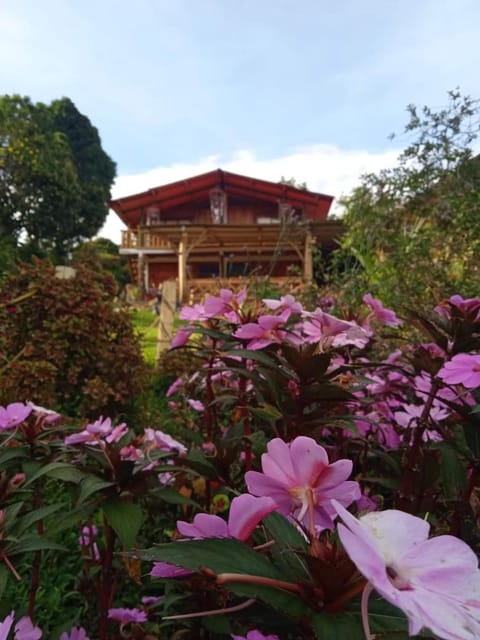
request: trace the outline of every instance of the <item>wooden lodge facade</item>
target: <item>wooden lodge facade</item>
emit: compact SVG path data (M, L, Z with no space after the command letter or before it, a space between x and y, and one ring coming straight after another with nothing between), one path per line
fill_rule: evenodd
M312 248L315 244L328 251L342 232L341 222L326 220L333 197L280 183L275 183L235 174L218 169L217 170L112 201L110 205L127 227L123 232L120 253L129 257L131 269L142 291L173 279L177 280L179 300L187 299L191 287L205 279L217 278L223 281L245 277L252 273L277 277L285 277L290 266L295 264L307 282L313 279Z

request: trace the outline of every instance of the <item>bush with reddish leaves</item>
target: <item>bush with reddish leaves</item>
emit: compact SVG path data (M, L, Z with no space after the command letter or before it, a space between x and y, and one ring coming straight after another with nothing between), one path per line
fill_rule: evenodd
M0 283L0 403L18 399L55 407L70 415L93 415L125 411L146 382L146 373L139 342L134 333L128 313L117 307L114 301L116 285L112 277L85 264L77 265L75 277L61 280L55 276L55 269L48 262L37 261L33 264L22 264Z

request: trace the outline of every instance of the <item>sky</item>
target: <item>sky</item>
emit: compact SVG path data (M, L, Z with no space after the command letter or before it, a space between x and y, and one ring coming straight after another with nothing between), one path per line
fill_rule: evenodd
M447 92L458 87L463 94L479 97L480 41L480 1L474 0L270 0L23 0L0 0L0 93L28 95L32 100L47 102L67 95L98 129L105 150L117 164L117 177L111 196L120 197L217 168L275 181L293 177L313 190L339 197L356 187L362 174L392 166L406 139L401 135L390 140L390 133L403 134L408 103L439 108L447 103ZM119 243L121 224L112 211L101 233Z

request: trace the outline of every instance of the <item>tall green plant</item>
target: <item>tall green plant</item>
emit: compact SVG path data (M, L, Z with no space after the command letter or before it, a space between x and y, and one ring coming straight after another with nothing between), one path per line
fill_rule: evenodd
M395 168L364 176L360 185L344 202L346 207L344 219L347 231L342 241L342 253L337 258L342 262L344 293L358 301L358 291L372 290L389 304L419 304L424 306L459 291L464 295L475 295L480 285L480 265L478 258L480 247L480 159L473 156L472 145L478 136L480 108L478 100L463 96L457 91L450 91L448 106L437 111L425 106L422 110L412 105L407 108L410 118L404 133L409 143L400 155ZM355 257L355 268L345 267L345 254Z

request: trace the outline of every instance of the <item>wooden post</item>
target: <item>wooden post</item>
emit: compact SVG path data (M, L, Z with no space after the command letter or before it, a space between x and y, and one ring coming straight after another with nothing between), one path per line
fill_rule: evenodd
M313 262L312 249L314 244L311 232L307 231L305 236L304 253L304 279L306 283L311 283L313 280Z
M144 278L145 270L145 260L144 256L143 251L138 251L137 274L137 283L139 295L140 300L142 298L145 292L145 276Z
M179 301L183 303L185 301L187 289L187 272L186 268L187 250L187 234L184 227L183 227L180 241L178 247L178 291Z
M158 322L157 344L156 351L156 364L158 362L162 353L169 348L173 335L173 329L177 298L177 289L175 281L172 280L163 282L162 289L162 296L159 313Z

